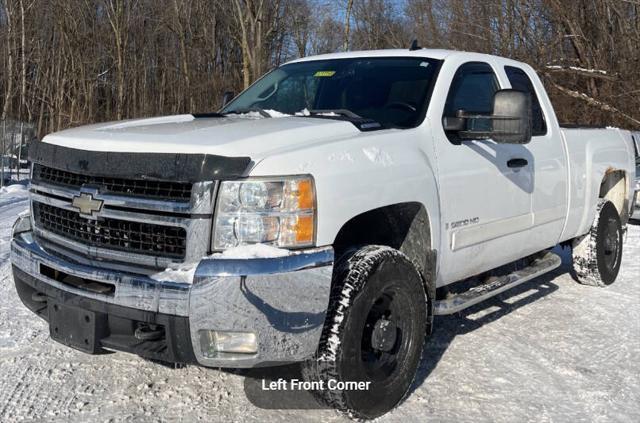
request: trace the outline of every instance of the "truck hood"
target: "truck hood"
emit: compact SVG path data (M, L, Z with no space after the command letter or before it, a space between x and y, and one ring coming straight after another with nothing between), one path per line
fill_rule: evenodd
M333 141L357 135L360 131L350 122L318 118L289 116L269 118L264 118L250 114L234 116L197 118L192 115L181 115L103 123L70 129L51 134L43 138L44 142L65 147L86 150L109 152L207 154L226 156L248 156L257 161L270 155L285 151L293 150L321 142Z

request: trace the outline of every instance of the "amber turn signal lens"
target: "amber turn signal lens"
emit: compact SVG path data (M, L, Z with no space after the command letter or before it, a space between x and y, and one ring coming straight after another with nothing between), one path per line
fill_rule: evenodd
M314 209L314 198L313 185L310 179L304 179L297 182L298 207L300 209Z
M309 216L298 216L297 221L295 226L296 240L297 244L305 244L312 243L314 234L314 220L313 216L307 215Z

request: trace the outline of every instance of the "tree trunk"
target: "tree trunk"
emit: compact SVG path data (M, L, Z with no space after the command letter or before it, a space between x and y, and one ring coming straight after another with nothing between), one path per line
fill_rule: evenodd
M6 18L7 24L7 40L6 44L7 50L7 74L6 78L7 84L5 95L5 99L2 111L1 119L4 120L6 119L11 105L13 93L13 61L12 38L13 29L12 16L12 11L9 5L9 1L7 0L5 3Z
M353 6L353 0L347 0L345 15L344 30L344 34L343 51L349 51L350 29L351 14Z

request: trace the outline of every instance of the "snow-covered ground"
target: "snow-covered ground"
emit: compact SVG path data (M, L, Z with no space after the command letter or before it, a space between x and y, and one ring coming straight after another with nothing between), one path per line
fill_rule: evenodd
M615 284L605 289L580 286L568 275L569 256L563 253L564 265L552 274L539 278L459 315L436 319L437 329L428 344L414 392L398 409L380 419L384 421L504 422L525 421L587 422L600 421L640 422L640 226L631 225L625 247L622 272ZM192 366L176 371L124 353L91 357L50 341L46 324L21 305L13 286L8 262L10 229L15 217L27 207L24 189L11 187L0 192L0 421L224 421L343 421L347 419L330 410L306 411L257 409L245 398L242 375Z

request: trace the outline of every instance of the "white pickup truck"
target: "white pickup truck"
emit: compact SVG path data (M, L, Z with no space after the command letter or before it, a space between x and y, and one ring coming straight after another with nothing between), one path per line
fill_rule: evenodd
M559 266L560 258L549 250L559 244L573 247L575 279L584 284L605 286L615 281L620 266L624 230L633 206L635 169L631 134L619 129L561 129L540 79L529 65L504 58L464 52L414 49L342 53L298 59L270 72L215 113L172 116L98 124L54 133L31 146L30 215L20 217L13 228L12 257L15 286L25 306L49 322L51 338L85 352L127 351L153 360L228 368L268 366L300 362L306 379L366 383L366 390L328 389L317 392L326 403L361 418L375 418L396 406L408 392L436 315L455 313Z

